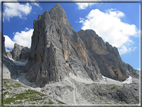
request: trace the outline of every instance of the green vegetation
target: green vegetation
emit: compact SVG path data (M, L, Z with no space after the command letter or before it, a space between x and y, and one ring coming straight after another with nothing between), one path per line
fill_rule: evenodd
M110 87L105 89L110 90L111 90L123 88L123 87L116 85L112 84L108 86Z
M60 102L62 101L57 101L59 105L60 104L66 104L62 102Z
M22 87L26 88L28 87L22 84L17 81L10 79L3 79L3 86L5 86L7 88L11 88L11 87L15 88Z
M40 104L38 105L42 104L41 105L51 104L55 104L51 99L50 97L46 95L34 90L28 89L30 87L23 85L25 84L22 84L17 81L10 79L3 79L3 88L4 86L5 90L3 90L3 102L4 106L6 104L19 104L19 105L27 103L25 104ZM21 89L22 86L22 91L19 93L18 91L17 93L12 91L12 90L16 91L17 89L17 91ZM60 101L55 100L55 102L57 102L59 104L66 104Z

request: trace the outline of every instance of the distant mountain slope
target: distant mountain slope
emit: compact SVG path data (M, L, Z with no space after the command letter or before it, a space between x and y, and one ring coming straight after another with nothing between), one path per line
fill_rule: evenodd
M81 39L84 43L86 48L89 52L88 52L92 58L93 57L96 60L100 70L102 74L103 75L110 78L118 80L124 80L130 76L135 77L133 78L138 78L139 76L139 72L132 67L130 65L123 62L116 47L114 47L107 42L106 41L106 45L103 41L102 38L98 36L95 32L96 31L90 30L84 30L86 31L80 30L78 33Z

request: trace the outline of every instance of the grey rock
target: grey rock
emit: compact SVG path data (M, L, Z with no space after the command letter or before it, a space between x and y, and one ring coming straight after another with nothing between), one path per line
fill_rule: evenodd
M130 65L124 62L123 61L122 65L125 70L127 74L128 75L129 75L134 78L139 78L139 76L140 72L137 70L136 70Z
M100 89L98 92L98 93L100 96L104 96L110 99L112 99L116 101L121 101L126 103L127 104L138 104L139 102L139 97L138 99L139 90L138 92L139 88L136 86L135 85L136 89L132 88L132 85L131 87L132 84L129 85L126 87L126 85L124 89L124 87L120 87L116 88L118 87L114 85L115 86L107 86L107 89L109 89L104 91ZM130 86L131 88L127 87Z
M6 37L2 36L2 49L3 55L6 55L5 44L5 38Z
M112 47L112 45L110 45L107 41L106 44L108 51L114 55L117 59L118 61L122 61L121 57L120 56L117 48L116 47Z
M16 79L18 77L21 72L23 65L19 65L15 64L12 60L7 57L3 56L3 78L11 79L9 78Z
M27 104L36 104L51 103L58 104L57 100L62 101L68 104L132 104L139 104L139 96L138 71L134 70L129 64L124 63L120 57L118 50L114 47L107 43L105 44L103 40L93 30L89 30L76 32L68 21L66 14L63 8L58 4L48 11L45 11L42 15L38 15L38 19L33 21L34 31L32 36L32 40L31 49L15 44L14 49L10 51L6 51L4 47L3 60L3 78L8 78L3 81L9 80L10 78L17 79L24 84L29 85L25 87L22 84L18 87L14 88L4 88L6 87L13 86L19 82L11 79L8 83L4 84L3 92L9 92L5 94L9 95L4 97L10 98L11 93L16 94L25 93L23 92L28 91L28 86L37 87L32 89L37 90L48 96L41 97L39 93L36 97L38 96L41 98L36 98L37 102L33 101L23 100L23 105ZM114 85L111 83L105 84L102 79L102 75L113 79L120 80L120 81L125 80L128 76L132 76L136 82L130 84L126 84L113 80ZM14 102L20 103L20 99ZM112 83L112 81L107 81ZM4 45L4 38L3 43ZM13 58L14 60L10 59ZM19 62L24 61L26 62Z
M3 65L3 70L2 68L3 72L3 78L8 79L13 78L11 79L16 79L21 72L22 68L24 65L25 64L21 65L23 64L18 64L13 60L12 60L9 58L5 48L5 44L4 46L5 42L4 44L5 41L3 36L3 55L2 59Z
M91 30L87 30L83 31L85 30L80 30L78 33L83 42L84 42L85 46L89 52L93 51L97 54L102 55L108 54L108 52L107 48L102 39L102 38L97 35L95 31Z
M26 79L30 81L31 82L35 82L37 86L43 87L45 84L55 82L61 81L66 77L68 77L70 72L71 72L77 76L84 78L90 78L94 80L98 80L102 78L101 75L99 68L96 64L94 67L90 58L87 53L87 51L84 44L80 38L77 32L75 32L71 25L69 23L66 16L65 12L62 7L58 4L51 9L52 10L46 11L41 15L38 16L38 20L34 20L34 33L33 31L31 50L30 49L29 55L28 62L21 72L26 72Z
M120 56L117 48L115 47L114 47L107 42L105 44L101 37L98 36L95 32L96 31L90 30L80 30L78 33L80 37L84 43L86 48L89 52L88 51L89 55L93 61L97 62L97 64L100 70L101 74L107 77L118 80L122 81L129 77L130 76L137 78L139 74L138 71L134 70L131 66L123 62Z
M21 62L27 61L29 54L29 48L22 46L18 45L20 44L15 43L14 46L14 48L8 52L7 51L7 56L8 56L13 59L17 61L23 61Z

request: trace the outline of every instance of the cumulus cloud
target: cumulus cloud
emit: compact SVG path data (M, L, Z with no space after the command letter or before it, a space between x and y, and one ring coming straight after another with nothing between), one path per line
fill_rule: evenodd
M138 71L141 71L141 68L137 68Z
M5 39L5 47L8 48L12 49L14 47L14 43L16 43L20 45L25 46L30 48L31 46L31 37L33 33L33 29L25 28L25 30L23 31L14 33L14 37L11 39L6 35L4 35Z
M125 17L125 14L122 12L115 9L110 9L103 12L98 9L94 9L96 10L91 10L89 14L86 17L86 19L82 18L81 17L79 23L81 23L83 24L82 29L93 29L99 36L103 38L103 40L108 42L119 49L120 54L123 54L128 52L133 51L137 48L133 47L131 45L135 43L130 39L130 36L134 36L138 35L138 32L136 26L134 24L130 24L122 22L121 19L121 18Z
M5 39L5 46L6 48L10 48L10 49L14 47L14 42L6 35L4 35Z
M28 3L24 4L14 3L3 3L4 5L4 12L3 13L4 19L10 20L10 18L17 17L22 18L30 13L32 9L32 6Z
M28 29L24 30L26 31L16 32L14 36L13 41L23 46L31 47L29 46L31 46L31 38L33 31L33 29Z
M38 7L40 7L39 4L35 3L32 4Z
M128 52L135 51L135 49L138 47L132 47L128 45L124 45L120 47L119 50L120 54L124 54Z
M90 6L95 4L93 3L76 3L78 6L79 11L80 10L85 9Z

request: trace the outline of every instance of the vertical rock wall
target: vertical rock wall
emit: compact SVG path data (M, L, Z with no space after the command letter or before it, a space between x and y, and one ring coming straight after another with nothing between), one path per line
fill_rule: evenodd
M33 31L31 50L30 50L28 62L24 69L23 68L23 72L26 72L26 79L30 81L31 82L35 82L38 86L42 87L47 83L55 82L63 80L67 75L68 77L70 72L71 72L75 75L84 78L90 78L93 80L97 80L101 79L101 74L96 62L95 66L92 65L92 62L88 54L84 44L80 38L77 32L74 31L74 30L68 21L65 12L62 7L58 4L51 9L52 10L46 11L41 15L38 16L38 20L34 20L34 33Z

